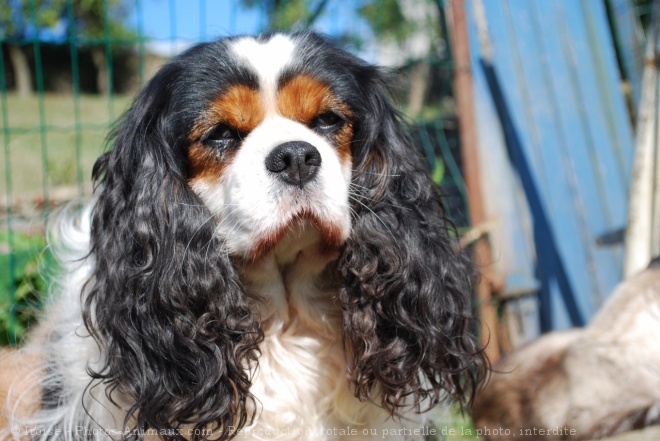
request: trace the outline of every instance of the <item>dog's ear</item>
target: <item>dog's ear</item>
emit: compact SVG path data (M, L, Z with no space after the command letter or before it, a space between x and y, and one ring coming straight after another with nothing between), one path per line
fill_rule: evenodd
M458 250L452 223L446 217L438 190L429 178L420 153L414 146L399 116L390 104L382 79L374 71L371 85L367 87L364 99L368 104L357 128L353 150L354 165L352 191L354 197L352 231L338 265L345 284L338 295L343 311L344 337L351 377L357 398L377 400L394 415L403 406L414 406L421 411L447 396L465 403L471 401L484 370L485 360L475 341L471 296L474 273L469 259Z
M85 290L84 315L86 326L101 348L101 367L91 370L91 376L107 385L111 401L130 403L124 429L173 429L185 424L196 428L213 427L217 439L230 439L229 427L240 428L253 417L256 406L249 392L250 378L249 368L255 365L262 333L226 251L215 235L212 215L187 184L185 146L185 114L172 108L172 96L184 68L171 63L164 67L140 94L114 131L112 149L98 160L94 168L97 198L92 217L91 254L96 268Z

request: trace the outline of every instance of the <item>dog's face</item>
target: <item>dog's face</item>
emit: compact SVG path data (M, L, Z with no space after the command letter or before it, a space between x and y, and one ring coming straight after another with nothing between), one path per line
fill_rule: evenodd
M187 422L201 428L210 425L224 429L220 439L230 439L229 426L240 428L255 415L250 376L258 364L263 331L253 292L243 285L245 264L269 255L291 260L307 245L328 264L336 294L325 303L342 322L333 324L343 339L351 391L362 401L372 401L396 415L403 408L431 406L446 395L462 401L474 391L484 362L471 334L471 266L452 241L440 196L429 177L422 158L389 100L385 79L379 69L335 47L313 33L230 38L196 46L165 64L143 89L112 134L113 148L98 160L93 173L99 188L92 216L91 249L96 269L87 287L83 315L86 326L104 352L102 366L93 375L131 404L126 417L138 427L169 428Z
M342 76L317 66L299 62L315 50L311 42L282 35L275 35L267 39L241 38L203 48L223 61L214 72L207 68L195 86L206 91L188 137L189 183L208 207L218 223L217 232L224 239L230 254L253 260L270 252L284 237L320 234L321 248L336 249L344 242L350 232L350 219L348 199L352 165L353 117L350 102L356 94L347 90L346 86L328 82L328 75Z

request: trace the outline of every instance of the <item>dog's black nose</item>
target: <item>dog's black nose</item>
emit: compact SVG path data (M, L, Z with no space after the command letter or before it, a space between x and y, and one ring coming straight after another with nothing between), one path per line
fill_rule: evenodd
M321 164L321 156L318 150L312 144L302 141L291 141L279 145L272 150L265 160L266 168L270 171L278 174L278 177L288 184L295 185L302 187L315 176Z

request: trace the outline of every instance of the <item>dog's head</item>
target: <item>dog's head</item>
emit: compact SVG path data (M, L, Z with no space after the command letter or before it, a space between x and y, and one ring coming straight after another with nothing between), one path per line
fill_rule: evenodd
M284 241L304 237L317 245L318 253L330 256L341 284L336 301L343 318L343 333L351 386L359 399L375 401L395 414L403 407L437 402L444 393L461 401L472 392L484 362L471 336L471 272L469 262L455 248L439 196L387 96L384 78L378 69L336 48L314 33L231 38L194 47L163 66L136 99L115 130L113 148L98 160L93 173L99 185L92 225L92 248L96 269L88 287L84 312L86 323L104 353L103 367L93 374L133 401L126 420L141 427L168 428L187 423L200 427L214 425L228 439L230 426L240 427L251 418L250 371L257 364L262 333L257 315L239 277L240 265L267 257Z

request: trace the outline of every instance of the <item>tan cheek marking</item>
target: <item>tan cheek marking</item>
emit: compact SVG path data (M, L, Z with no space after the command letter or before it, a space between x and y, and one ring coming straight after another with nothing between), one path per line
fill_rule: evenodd
M314 117L330 110L338 112L347 117L352 117L352 113L346 104L333 95L330 87L310 76L301 74L296 76L284 84L279 90L277 96L278 111L285 117L306 125L310 123ZM347 123L333 135L338 155L343 162L351 161L351 144L353 137L352 123Z
M200 140L207 132L220 123L228 125L244 134L248 134L264 120L264 109L259 91L242 84L238 84L231 87L214 99L199 121L195 124L188 138L190 145L188 150L189 180L216 180L221 177L225 169L231 162L238 148L233 148L225 152L220 153L211 147L204 145Z
M342 162L352 161L351 145L353 138L353 128L351 123L346 123L334 136L336 143L337 149L337 153L339 157Z
M225 170L231 163L237 149L231 149L220 154L213 149L200 143L196 143L191 145L188 151L189 173L189 179L192 181L204 180L209 181L216 181L221 178Z

